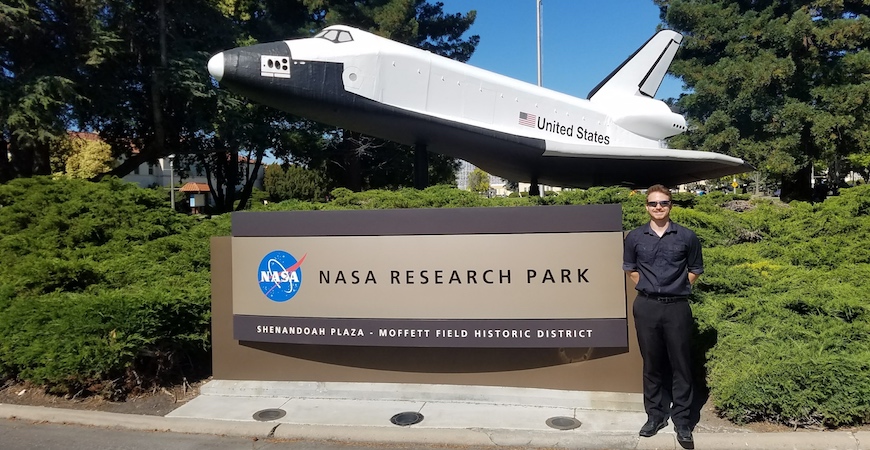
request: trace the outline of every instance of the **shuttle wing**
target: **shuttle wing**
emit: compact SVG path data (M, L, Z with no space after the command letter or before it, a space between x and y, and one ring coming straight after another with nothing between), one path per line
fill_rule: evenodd
M581 167L585 177L575 172L574 178L585 178L587 186L616 184L637 187L646 187L650 185L660 183L671 186L726 176L756 170L741 159L717 153L692 150L581 145L565 144L560 142L546 141L543 157L562 161L562 165L577 169ZM566 162L574 159L578 162Z

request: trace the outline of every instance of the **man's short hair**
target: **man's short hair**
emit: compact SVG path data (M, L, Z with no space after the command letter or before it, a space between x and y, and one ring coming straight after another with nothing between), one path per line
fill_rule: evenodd
M672 197L671 192L668 188L663 185L659 184L657 184L652 186L647 189L647 196L652 193L657 192L667 195L668 199L668 200L672 200Z

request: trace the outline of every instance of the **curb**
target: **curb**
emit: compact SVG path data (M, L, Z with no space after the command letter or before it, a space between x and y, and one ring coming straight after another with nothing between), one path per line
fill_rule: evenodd
M566 431L547 432L477 429L433 429L406 427L361 427L314 425L297 425L276 423L180 418L62 409L46 407L0 404L0 419L31 421L35 423L54 423L134 430L245 437L263 439L310 440L379 443L508 447L600 449L682 449L672 433L663 433L644 439L628 434L585 433ZM758 433L695 433L695 448L710 450L763 449L780 450L815 450L838 449L870 450L870 431L852 432L821 432Z
M177 418L171 419L159 416L154 416L65 409L47 407L0 404L0 419L19 420L30 421L36 423L45 423L67 424L144 431L155 431L196 434L206 434L266 438L270 433L275 424L259 422L235 422L200 419Z

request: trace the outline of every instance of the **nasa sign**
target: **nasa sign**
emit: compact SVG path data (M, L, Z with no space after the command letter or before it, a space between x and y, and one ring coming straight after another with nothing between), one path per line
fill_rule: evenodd
M621 269L622 230L621 209L618 205L587 206L364 211L314 211L275 213L236 213L233 217L233 335L238 341L366 346L551 348L572 347L627 347L627 320L624 275Z

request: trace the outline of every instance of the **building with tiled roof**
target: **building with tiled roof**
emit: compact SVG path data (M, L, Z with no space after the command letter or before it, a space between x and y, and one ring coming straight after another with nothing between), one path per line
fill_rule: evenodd
M209 185L207 183L190 181L183 185L179 190L180 193L186 197L193 214L197 214L202 213L207 206L212 204Z
M210 188L207 183L197 182L188 182L179 189L179 192L186 193L206 193L210 192Z

